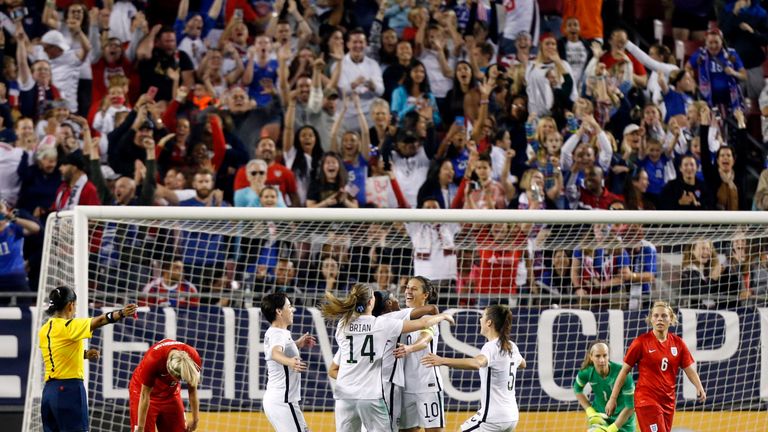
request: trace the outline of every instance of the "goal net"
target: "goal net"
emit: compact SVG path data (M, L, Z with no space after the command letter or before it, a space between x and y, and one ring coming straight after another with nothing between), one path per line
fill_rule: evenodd
M513 337L529 367L519 371L515 385L521 413L518 431L586 431L586 421L573 393L573 383L589 343L598 338L610 342L610 359L620 363L633 338L650 330L644 320L653 299L671 302L681 323L670 330L685 338L709 398L698 404L693 386L680 374L674 425L679 431L768 430L768 224L763 214L635 212L337 210L78 207L75 213L63 213L48 219L38 310L46 309L48 291L62 284L77 288L79 316L99 314L131 301L140 304L139 318L100 328L87 343L101 352L100 360L88 363L86 375L92 431L125 431L129 430L128 387L131 374L150 345L166 337L194 345L203 359L199 431L272 431L260 408L267 379L262 340L268 325L259 312L260 296L278 289L287 292L297 306L292 334L314 334L319 344L301 354L310 367L302 376L302 408L312 431L334 431L333 392L327 372L336 348L333 338L334 323L324 322L317 308L326 289L341 295L357 281L396 294L405 308L402 287L413 274L430 278L439 289L438 307L455 311L456 326L442 325L437 353L446 357L475 356L484 342L477 322L485 304L508 303L514 312ZM454 430L479 407L480 383L477 372L442 369L448 430ZM43 382L41 354L37 348L31 357L23 431L42 431L39 409ZM37 326L47 318L39 312Z

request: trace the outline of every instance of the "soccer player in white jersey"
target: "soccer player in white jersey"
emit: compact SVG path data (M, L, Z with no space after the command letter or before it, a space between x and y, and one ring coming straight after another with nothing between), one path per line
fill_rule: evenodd
M432 326L444 320L453 321L452 317L446 314L423 317L417 320L404 320L372 315L375 299L372 289L364 284L354 284L346 298L338 298L329 292L325 293L326 302L322 308L323 316L329 319L340 319L335 335L338 346L338 352L328 376L337 380L334 395L336 401L335 406L336 432L359 432L362 425L370 432L387 432L391 430L388 410L383 398L382 359L388 340L394 339L397 335Z
M268 419L276 431L289 431L304 432L310 431L298 403L301 398L301 392L300 373L307 371L307 364L301 360L298 350L305 347L312 348L316 343L315 338L307 333L301 336L298 340L294 341L288 328L293 323L294 309L289 300L284 293L271 293L262 298L261 311L267 321L271 324L264 337L264 352L268 370L268 379L263 401L263 409Z
M400 430L406 432L419 432L423 426L426 432L444 432L446 426L443 402L443 383L438 368L425 369L420 363L421 359L427 354L436 352L439 335L439 329L437 325L428 328L421 328L405 336L405 345L398 347L395 351L396 357L403 357L404 362L405 386L403 392L403 401L400 422ZM405 287L406 307L411 308L419 308L436 301L436 291L429 279L421 276L416 276L409 279Z
M512 320L512 314L509 308L503 305L492 305L485 309L480 321L481 333L487 340L478 356L470 358L443 358L433 354L425 355L421 362L426 366L433 367L444 365L453 368L479 370L481 385L481 406L478 412L462 424L460 430L464 432L474 431L481 432L513 432L519 420L519 412L516 400L515 380L518 368L526 368L526 363L517 346L510 339Z
M384 382L384 399L389 412L390 421L393 430L399 429L403 389L405 384L403 366L403 360L395 357L394 350L401 342L403 335L399 335L387 341L382 361L382 375ZM398 299L388 291L375 291L375 303L372 313L374 317L383 316L400 320L417 319L425 315L435 315L440 313L436 305L427 305L417 308L400 309Z

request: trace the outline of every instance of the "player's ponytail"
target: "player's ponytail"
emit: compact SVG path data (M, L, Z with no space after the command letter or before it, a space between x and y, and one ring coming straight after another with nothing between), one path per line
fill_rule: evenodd
M49 297L48 307L45 311L47 315L52 315L62 310L71 302L76 301L77 297L75 291L66 286L59 286L50 292Z
M512 350L512 343L510 338L512 326L512 313L508 306L496 304L488 307L485 312L487 318L491 320L494 328L498 335L501 351L511 354Z
M584 370L593 365L591 358L592 352L595 346L599 344L604 344L607 348L609 344L605 341L599 339L591 342L586 352L585 357L581 364L580 370Z
M330 292L326 290L325 297L325 302L322 307L322 315L327 318L332 319L340 319L343 326L350 322L355 315L359 315L363 313L367 307L368 302L373 298L372 290L364 284L357 284L353 286L346 298L340 299Z
M166 366L169 372L176 377L178 377L187 382L189 386L195 388L198 386L200 378L200 370L197 365L187 352L179 350L173 350L169 353Z

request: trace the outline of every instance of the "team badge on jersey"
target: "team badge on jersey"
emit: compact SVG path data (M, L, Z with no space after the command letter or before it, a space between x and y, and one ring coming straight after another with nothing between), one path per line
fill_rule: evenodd
M651 424L650 427L651 432L658 432L658 428L657 424Z
M677 356L678 352L677 347L671 347L671 352L673 356Z

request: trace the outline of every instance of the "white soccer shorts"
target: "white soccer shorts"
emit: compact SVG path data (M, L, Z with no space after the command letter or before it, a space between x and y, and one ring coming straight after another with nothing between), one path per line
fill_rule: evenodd
M446 427L445 415L443 404L443 396L442 392L434 392L430 393L403 393L403 405L400 420L400 428L404 429L417 427L430 428L442 428Z
M359 432L363 425L367 432L392 432L390 424L389 415L384 399L378 399L374 400L336 400L335 405L336 432Z
M309 432L310 430L305 420L298 403L292 403L278 402L265 398L263 401L263 409L268 419L275 431L282 432Z

